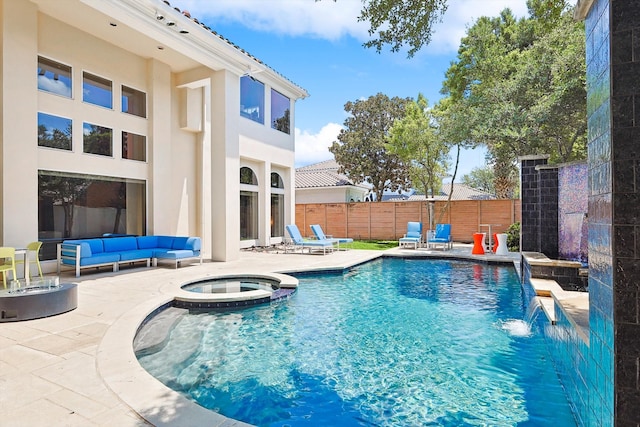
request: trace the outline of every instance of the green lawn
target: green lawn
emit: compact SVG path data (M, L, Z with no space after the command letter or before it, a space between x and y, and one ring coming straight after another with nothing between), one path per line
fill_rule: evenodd
M398 241L366 241L358 240L351 243L345 244L341 244L340 248L358 249L377 250L384 250L398 246Z

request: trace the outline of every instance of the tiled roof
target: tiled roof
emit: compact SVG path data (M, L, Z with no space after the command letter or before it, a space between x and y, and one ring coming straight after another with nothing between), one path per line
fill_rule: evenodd
M295 185L296 189L329 187L346 186L356 186L369 188L360 184L354 184L346 175L338 173L339 165L335 160L328 160L322 162L302 167L296 169L295 179L296 183Z
M325 161L305 166L296 169L296 173L302 172L319 171L329 171L338 172L340 166L334 159L330 159Z
M327 171L311 171L309 172L296 172L295 178L296 184L295 183L296 189L340 186L348 186L355 185L344 175L342 175L335 172Z
M488 200L497 198L494 195L468 186L460 183L455 183L453 186L453 191L452 200ZM448 196L451 191L451 183L444 183L439 194L434 195L433 199L440 200L447 200ZM406 200L415 201L427 199L425 195L413 195L403 198L401 197L390 199L395 201Z

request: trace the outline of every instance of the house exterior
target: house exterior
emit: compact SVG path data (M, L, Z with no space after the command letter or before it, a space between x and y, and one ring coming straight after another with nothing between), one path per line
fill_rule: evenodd
M339 173L339 165L334 159L325 161L302 167L296 169L295 186L296 204L315 203L331 203L360 202L365 200L370 190L370 186L359 184L354 184L352 180L346 175Z
M183 11L162 0L0 0L2 42L2 131L0 141L1 180L0 185L0 243L5 246L24 247L29 241L44 241L41 259L54 259L56 244L65 238L99 237L106 233L125 234L163 234L201 236L205 258L222 261L236 258L241 247L270 244L283 238L285 225L294 221L294 138L295 102L308 96L307 92Z

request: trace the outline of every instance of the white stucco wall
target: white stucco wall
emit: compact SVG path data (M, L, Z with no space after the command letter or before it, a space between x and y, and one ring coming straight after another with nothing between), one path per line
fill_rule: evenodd
M261 189L259 246L274 243L270 231L270 172L277 171L285 183L285 223L294 223L293 175L294 155L294 101L304 93L269 70L255 76L265 83L265 125L240 117L239 82L243 61L254 61L224 44L224 58L216 61L194 49L194 58L184 58L190 52L153 51L154 58L135 53L147 45L154 50L157 44L171 45L172 34L166 35L166 28L158 28L163 40L149 40L149 31L143 31L144 25L157 25L152 15L139 28L131 27L127 31L140 31L139 38L119 38L115 32L111 40L109 21L121 26L123 21L139 22L127 12L127 0L96 4L112 9L105 15L78 1L83 13L61 13L55 18L47 14L52 4L43 0L0 0L2 53L2 110L0 160L2 164L0 226L0 244L17 247L38 239L38 170L45 170L136 179L147 182L147 234L201 235L205 257L215 260L229 260L237 257L239 248L239 168L243 160L255 165L260 173ZM37 112L73 119L73 152L37 146ZM72 67L73 95L72 99L37 90L37 59L39 55ZM113 107L109 109L82 102L83 71L108 79L113 86ZM111 128L113 133L113 157L82 153L83 122ZM270 128L270 91L272 87L291 99L291 135ZM144 162L121 159L120 138L122 130L146 136L147 158ZM147 118L121 113L121 85L145 92L147 96ZM108 28L96 32L99 36L78 28L93 19ZM158 6L149 0L141 0L141 10L151 13ZM197 60L230 65L234 69L209 68ZM72 7L74 2L70 1L57 6ZM198 27L198 37L209 37ZM186 101L187 88L193 96Z

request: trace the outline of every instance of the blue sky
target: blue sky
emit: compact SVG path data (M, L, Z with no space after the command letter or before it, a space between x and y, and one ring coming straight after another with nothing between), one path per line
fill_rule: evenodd
M296 145L296 167L333 158L328 148L335 139L347 116L343 106L347 102L367 98L380 92L390 97L417 97L418 93L424 93L432 106L441 96L439 92L448 66L456 57L457 48L466 28L481 16L497 16L503 8L508 7L519 17L527 15L526 0L451 0L442 23L438 24L431 44L409 60L404 53L390 53L388 49L380 54L373 49L366 49L362 45L368 38L366 23L358 23L357 18L362 4L360 0L215 0L172 0L171 4L189 13L287 78L308 91L311 96L297 102L295 119ZM463 153L458 173L459 177L484 164L484 150L478 149Z

